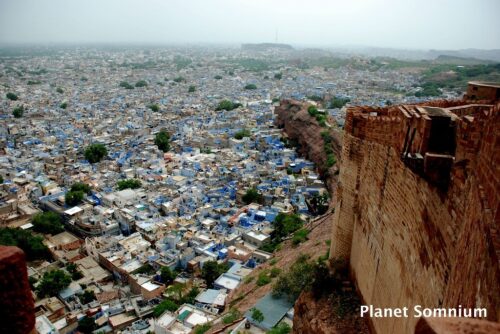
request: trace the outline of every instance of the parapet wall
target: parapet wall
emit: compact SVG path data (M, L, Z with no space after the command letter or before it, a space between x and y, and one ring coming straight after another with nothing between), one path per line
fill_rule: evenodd
M500 103L496 101L474 101L472 105L465 101L435 101L417 106L397 106L381 109L355 107L348 110L346 120L332 239L331 258L349 258L353 276L364 302L379 307L411 307L415 305L426 307L482 307L487 309L489 320L497 321L500 317L499 225L500 153ZM418 318L372 318L372 326L377 333L413 333Z

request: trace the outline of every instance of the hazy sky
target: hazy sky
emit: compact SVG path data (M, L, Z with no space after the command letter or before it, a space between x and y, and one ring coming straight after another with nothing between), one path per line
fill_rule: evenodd
M215 43L274 42L278 30L278 42L300 45L367 46L429 49L500 48L500 0L0 0L0 43L57 43L61 42L80 43L94 42L165 43Z

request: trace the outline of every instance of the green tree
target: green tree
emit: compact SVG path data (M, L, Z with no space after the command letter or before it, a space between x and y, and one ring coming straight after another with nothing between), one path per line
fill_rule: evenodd
M51 296L55 296L62 290L68 286L71 282L71 277L62 270L57 269L45 273L42 278L37 288L37 293L39 297Z
M16 106L18 107L14 108L12 113L15 118L21 118L23 116L24 112L24 107L22 106Z
M85 195L86 194L82 191L68 191L65 195L65 203L69 206L73 206L77 205L82 202L83 199Z
M263 197L258 191L256 188L248 188L246 192L242 197L242 199L245 204L256 203L262 203L263 199Z
M61 103L59 107L62 109L66 109L68 105L68 103L66 102L62 102L64 103Z
M56 92L61 94L65 92L64 91L63 88L59 87L56 89Z
M147 106L149 107L147 108L150 108L153 112L157 112L161 109L160 108L158 104L151 104Z
M127 179L125 180L121 180L117 182L117 186L118 190L131 189L136 189L141 187L141 183L140 180L136 179Z
M314 279L315 265L306 255L300 255L292 265L288 271L281 273L273 285L272 292L275 297L286 296L291 301L295 301L303 290L311 287Z
M163 130L158 133L155 136L154 142L160 150L164 152L168 152L170 149L170 135L165 131Z
M64 227L61 222L61 217L57 214L53 212L49 211L50 212L45 212L36 214L32 219L33 229L37 232L54 235L60 233L64 231Z
M25 252L26 256L29 261L40 259L44 259L50 258L49 252L47 247L43 243L43 237L35 235L33 235L30 231L26 230L11 228L5 227L7 228L0 228L0 244L8 246L16 246L20 248Z
M119 86L126 89L134 89L134 86L133 86L129 83L125 81L121 81L123 82L120 82Z
M275 79L280 80L282 79L282 73L275 73L274 76Z
M85 334L89 334L93 332L93 331L97 329L97 326L93 317L84 316L80 321L79 319L77 330Z
M296 214L291 214L279 213L276 217L274 223L274 230L272 233L273 238L281 240L297 230L303 226L303 222L301 218Z
M160 275L162 283L163 283L166 285L172 284L172 283L176 277L176 274L168 267L167 266L163 266L160 270Z
M235 103L231 101L227 100L221 100L216 108L216 111L227 110L225 111L230 111L235 109L241 106L241 104L239 103Z
M257 89L257 86L254 84L248 84L243 87L247 90L253 90Z
M160 317L165 311L175 312L179 307L179 305L174 301L170 299L165 299L153 309L153 316L156 318Z
M85 184L86 183L77 182L72 185L70 189L72 191L81 191L87 194L89 194L91 193L91 189L89 185Z
M6 97L10 100L14 101L18 100L18 96L15 94L11 92L8 92L6 95Z
M95 143L90 145L85 149L84 154L85 158L91 163L96 163L102 160L108 153L106 148L103 144L97 143Z
M177 77L172 80L177 83L179 83L185 81L185 80L186 79L181 76Z
M196 91L196 86L192 85L190 85L188 89L188 92L191 93Z
M214 79L219 80L223 79L222 78L222 76L220 75L216 75L214 78Z
M79 297L80 300L82 304L87 304L97 299L94 292L90 290L85 290Z
M203 264L201 275L201 276L206 282L208 286L212 286L214 282L218 277L229 269L228 265L226 263L222 263L220 264L216 261L208 261Z
M252 319L259 323L263 322L265 318L262 312L258 309L254 307L249 311L251 311L251 315Z
M3 176L0 175L0 184L3 184L4 181Z
M144 87L148 86L148 84L145 80L141 80L137 82L136 81L135 87L141 88L139 87Z
M234 138L240 140L244 138L245 137L249 137L251 136L251 132L247 129L243 129L235 133Z

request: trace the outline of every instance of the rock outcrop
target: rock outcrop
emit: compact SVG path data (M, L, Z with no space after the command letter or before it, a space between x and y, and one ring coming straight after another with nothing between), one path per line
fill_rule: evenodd
M308 104L293 100L282 100L279 106L275 108L276 119L275 124L283 129L288 138L298 144L297 147L298 152L308 159L315 163L321 176L323 176L331 195L333 195L335 190L338 171L337 163L328 169L327 164L327 155L325 152L325 142L322 133L328 132L331 138L331 147L335 156L339 159L341 153L342 141L342 133L338 129L320 126L314 117L310 116L307 110Z

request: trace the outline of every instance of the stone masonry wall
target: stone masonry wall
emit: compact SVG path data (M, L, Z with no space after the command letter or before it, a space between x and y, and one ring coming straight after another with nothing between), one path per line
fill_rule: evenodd
M409 116L405 108L393 107L386 109L353 108L348 111L344 135L336 206L332 236L331 257L350 258L352 273L364 303L380 307L410 307L419 304L425 307L487 307L489 320L498 320L500 303L499 239L498 234L500 211L499 189L500 143L499 102L495 107L480 105L460 108L464 101L438 101L425 105L456 109L456 152L447 189L441 190L408 167L400 157L408 124L416 124L415 148L425 141L428 119ZM374 330L378 333L413 333L418 318L371 318Z

